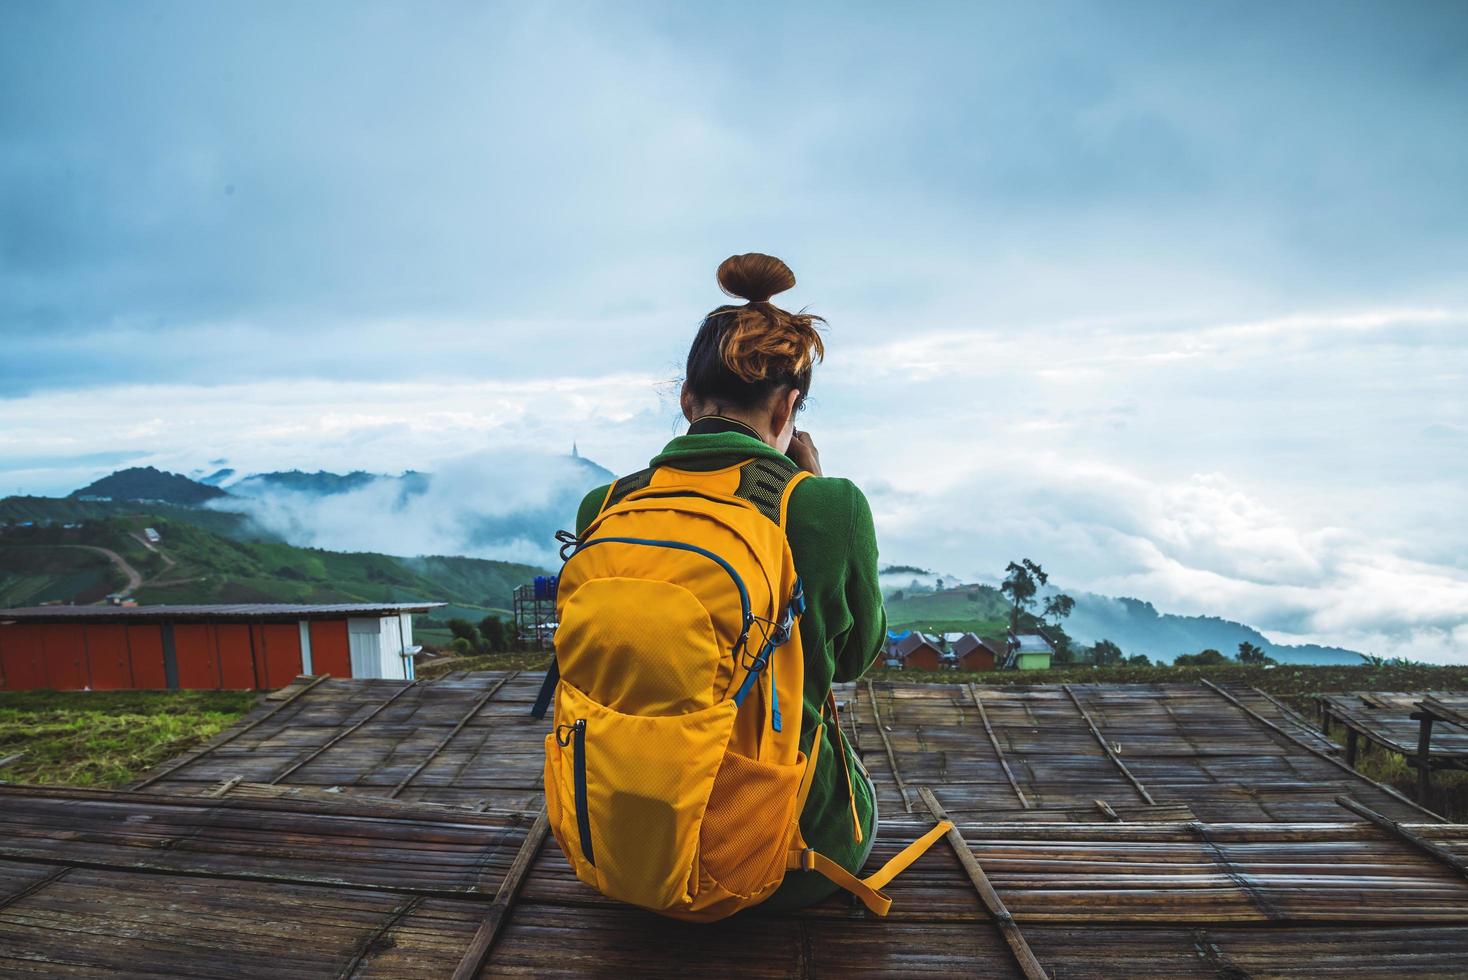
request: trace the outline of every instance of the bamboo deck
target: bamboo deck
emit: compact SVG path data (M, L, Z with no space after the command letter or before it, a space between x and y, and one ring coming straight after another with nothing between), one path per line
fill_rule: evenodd
M1298 821L1351 819L1333 800L1344 793L1397 820L1433 819L1414 805L1326 758L1334 747L1310 726L1248 689L1219 692L1195 685L1053 686L983 688L975 685L881 683L838 686L846 729L872 775L883 812L912 812L920 803L913 787L927 784L948 811L968 818L1006 819L1017 810L1065 810L1107 820L1102 803L1132 820L1175 820L1185 812L1205 821ZM304 681L257 707L244 723L181 764L169 762L139 787L161 792L199 793L226 781L338 789L341 793L522 811L539 807L542 773L542 738L550 725L527 717L542 675L528 672L455 675L438 682L328 681L303 692ZM872 696L885 731L877 730Z
M841 896L794 915L750 911L712 927L682 924L609 901L578 882L545 830L540 798L541 736L549 724L528 719L540 674L457 675L434 683L303 680L261 702L243 721L199 750L158 768L129 793L0 786L0 974L30 976L350 977L373 976L969 976L1084 977L1461 976L1468 972L1468 825L1449 824L1345 767L1332 744L1287 708L1250 689L1176 685L994 688L865 682L838 688L844 727L876 783L883 817L870 868L931 826L931 807L947 810L959 828L889 887L893 913L880 921Z
M891 917L878 921L839 897L792 916L749 912L711 928L678 923L608 901L577 882L559 852L525 815L387 802L360 797L191 797L6 786L0 789L0 972L7 976L446 977L467 960L468 975L683 977L692 972L762 976L1021 976L1017 963L950 846L937 846L888 889L895 903ZM1041 966L1051 976L1453 976L1468 968L1468 878L1445 862L1365 822L1298 825L962 823L958 829ZM1416 823L1405 830L1460 855L1468 854L1468 826ZM874 855L888 857L925 826L914 819L886 820ZM498 931L475 945L496 908Z
M1323 715L1390 751L1413 757L1419 753L1420 722L1412 716L1419 713L1424 702L1432 702L1446 718L1468 719L1468 695L1437 692L1358 692L1318 696ZM1468 762L1468 727L1441 719L1432 728L1430 750L1434 762Z

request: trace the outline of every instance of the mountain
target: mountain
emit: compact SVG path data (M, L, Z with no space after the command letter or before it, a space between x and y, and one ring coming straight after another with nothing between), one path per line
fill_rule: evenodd
M323 471L308 473L298 470L252 474L228 486L230 493L237 495L256 496L275 490L281 490L316 495L334 495L362 488L378 480L421 478L421 474L410 471L399 478L388 477L361 471L339 474Z
M1085 592L1066 591L1076 602L1074 610L1064 623L1067 633L1079 642L1088 644L1103 638L1112 640L1128 654L1143 653L1151 658L1169 661L1178 654L1213 649L1232 657L1241 642L1253 643L1282 663L1359 665L1364 660L1358 652L1334 647L1276 644L1252 627L1216 616L1186 616L1159 612L1150 602L1134 598L1117 598Z
M1212 648L1233 657L1242 641L1252 642L1281 663L1359 665L1363 659L1360 653L1342 648L1307 645L1274 644L1252 626L1214 616L1186 616L1159 612L1151 603L1132 598L1115 598L1088 592L1065 590L1075 601L1075 608L1062 625L1076 646L1087 646L1101 639L1109 639L1129 655L1144 654L1154 661L1169 662L1178 655ZM973 631L986 636L1002 636L1007 629L1009 602L997 588L987 585L961 585L934 591L922 585L933 574L909 567L882 570L884 582L891 571L893 580L912 580L906 589L886 590L886 608L891 629L916 628L931 632Z
M136 501L155 501L192 506L228 496L225 491L178 474L164 472L150 466L120 470L72 493L70 497Z
M437 556L406 558L370 553L344 553L295 547L279 541L243 540L159 513L145 511L42 526L0 528L0 606L27 605L50 601L89 603L126 583L126 572L98 548L113 552L144 580L133 596L141 603L334 602L445 601L453 607L445 615L483 616L487 612L509 610L513 588L546 572L537 566L469 558ZM145 526L157 529L161 540L150 548L139 533Z

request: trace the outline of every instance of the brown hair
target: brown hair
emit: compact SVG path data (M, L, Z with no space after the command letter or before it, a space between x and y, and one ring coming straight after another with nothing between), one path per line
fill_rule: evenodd
M813 365L824 357L824 344L815 324L826 322L820 317L803 312L790 313L769 302L770 297L793 287L797 281L791 269L779 258L759 253L730 256L719 265L717 276L719 286L726 294L747 300L745 306L724 305L711 312L703 321L688 354L686 380L693 393L700 398L748 409L763 404L774 391L789 386L798 389L797 410L802 406L810 388Z

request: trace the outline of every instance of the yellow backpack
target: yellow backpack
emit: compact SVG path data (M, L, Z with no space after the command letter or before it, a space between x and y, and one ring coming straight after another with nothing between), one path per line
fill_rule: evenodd
M766 899L792 867L818 871L859 896L871 911L884 916L891 900L879 890L952 826L941 824L864 881L805 845L798 826L826 726L820 728L809 758L800 751L804 663L797 621L805 602L784 529L790 492L807 474L782 461L760 457L708 473L657 467L614 482L597 516L578 539L562 531L564 567L559 577L555 658L536 710L541 713L554 695L554 728L545 741L545 795L550 827L578 878L610 897L681 919L711 922Z

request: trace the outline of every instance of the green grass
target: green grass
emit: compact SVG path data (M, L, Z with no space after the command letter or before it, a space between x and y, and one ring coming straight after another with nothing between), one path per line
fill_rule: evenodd
M549 651L517 651L504 653L457 657L445 657L419 666L416 673L419 680L431 680L459 671L528 670L541 670L548 665L551 655Z
M184 691L180 692L80 692L28 691L0 693L0 760L23 751L22 757L0 769L0 781L116 788L139 777L142 773L216 734L242 716L259 696L257 692Z
M929 632L956 632L973 631L983 635L1003 635L1008 627L1009 603L997 590L989 586L969 585L937 592L894 595L888 597L885 602L889 627L895 630L914 628Z

